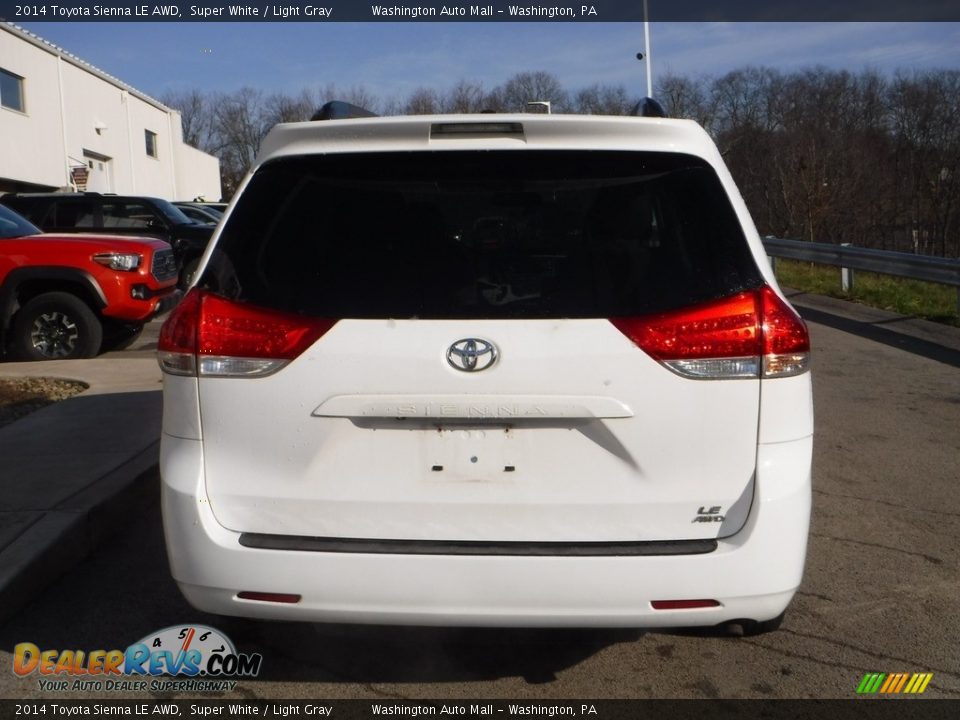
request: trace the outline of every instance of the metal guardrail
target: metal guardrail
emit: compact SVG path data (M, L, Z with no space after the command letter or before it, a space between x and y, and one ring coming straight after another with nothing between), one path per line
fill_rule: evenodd
M773 238L763 238L768 256L806 261L874 272L960 287L960 261L934 257L840 245Z
M957 288L957 308L960 315L960 261L949 259L841 245L837 245L767 237L762 240L769 257L799 260L841 267L843 287L845 291L854 284L850 270L855 269L953 286Z

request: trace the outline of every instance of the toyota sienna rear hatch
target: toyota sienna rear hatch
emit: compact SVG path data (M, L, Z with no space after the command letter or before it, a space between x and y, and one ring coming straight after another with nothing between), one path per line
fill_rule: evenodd
M167 349L181 343L196 358L207 495L216 520L254 545L315 549L356 547L531 549L628 552L631 547L695 552L741 529L751 506L757 449L760 376L783 343L770 335L773 326L795 331L795 315L764 283L720 179L707 161L686 154L613 150L495 149L296 155L269 160L255 171L227 220L198 285L167 332Z

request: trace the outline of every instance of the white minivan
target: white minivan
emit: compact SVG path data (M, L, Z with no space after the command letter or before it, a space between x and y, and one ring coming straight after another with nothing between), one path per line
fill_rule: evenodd
M158 356L165 375L161 464L165 534L172 574L190 603L212 613L284 620L460 626L707 626L736 622L752 633L775 628L801 581L809 526L813 421L807 328L780 292L749 214L713 142L695 122L660 118L496 114L345 119L277 125L208 247L196 284L162 328Z

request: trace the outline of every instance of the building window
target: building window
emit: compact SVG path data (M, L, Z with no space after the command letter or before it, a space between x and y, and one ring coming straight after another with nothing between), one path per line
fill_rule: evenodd
M157 134L149 130L145 130L145 139L146 155L156 158L157 156Z
M2 69L0 69L0 106L24 113L23 82L23 78L19 76Z

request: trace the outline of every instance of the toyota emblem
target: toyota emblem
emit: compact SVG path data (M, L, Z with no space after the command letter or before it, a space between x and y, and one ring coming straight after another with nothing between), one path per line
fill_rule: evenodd
M456 341L448 348L446 356L451 367L464 372L476 372L487 369L495 363L498 357L497 349L493 344L485 340L474 338L467 338Z

